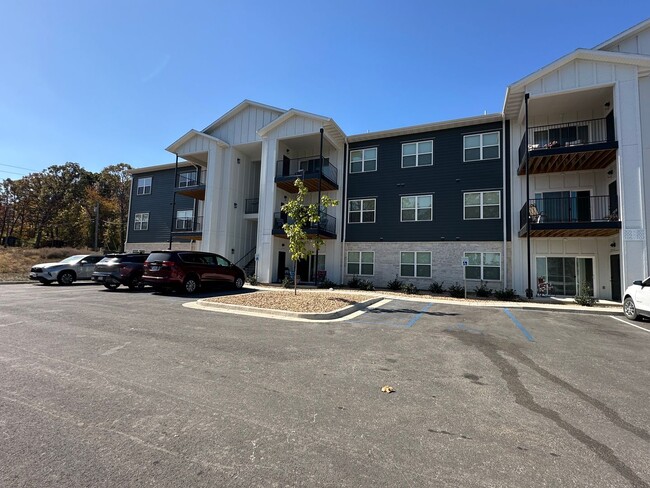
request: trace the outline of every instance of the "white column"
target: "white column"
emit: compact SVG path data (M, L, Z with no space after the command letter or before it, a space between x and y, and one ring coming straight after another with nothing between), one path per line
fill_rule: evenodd
M220 207L218 199L219 193L219 183L221 179L221 175L223 163L223 150L218 146L216 142L211 141L209 146L206 179L206 189L204 205L203 226L201 246L201 251L216 252L217 246L216 242L217 238L217 231L218 215Z
M258 220L257 244L256 248L257 268L256 273L260 282L269 283L272 277L273 255L273 238L272 231L274 207L276 189L274 181L275 177L277 153L277 139L262 138L262 151L260 173L259 207Z
M218 201L218 215L216 223L216 228L214 233L216 238L215 243L214 252L220 254L229 259L232 258L230 250L228 226L231 214L234 209L232 195L232 183L231 179L232 169L232 148L224 149L220 148L219 152L221 156L220 161L220 174L218 184L218 193L215 197Z

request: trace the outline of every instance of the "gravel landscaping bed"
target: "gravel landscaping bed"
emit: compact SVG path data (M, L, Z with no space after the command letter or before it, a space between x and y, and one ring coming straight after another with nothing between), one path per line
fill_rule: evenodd
M299 291L296 296L293 291L288 292L280 291L257 291L251 293L211 298L204 300L210 302L221 303L294 312L311 313L319 313L330 312L368 300L372 297L367 294L355 294L331 292Z

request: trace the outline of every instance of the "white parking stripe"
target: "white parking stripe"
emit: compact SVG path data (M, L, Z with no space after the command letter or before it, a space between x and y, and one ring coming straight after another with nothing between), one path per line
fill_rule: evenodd
M642 330L646 332L650 333L650 329L647 329L631 323L627 321L614 316L610 316L610 317L619 321L625 324Z

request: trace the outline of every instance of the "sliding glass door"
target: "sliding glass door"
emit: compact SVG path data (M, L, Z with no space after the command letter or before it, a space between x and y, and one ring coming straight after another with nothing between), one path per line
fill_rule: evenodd
M589 286L592 294L594 289L593 277L593 258L571 257L536 257L537 281L537 295L575 296L580 293L581 288L584 284Z

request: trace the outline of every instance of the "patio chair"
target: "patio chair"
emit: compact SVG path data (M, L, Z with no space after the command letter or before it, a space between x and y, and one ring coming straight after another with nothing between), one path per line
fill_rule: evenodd
M539 211L535 203L531 203L529 206L529 217L531 222L534 223L541 223L543 219L544 215L543 213Z

